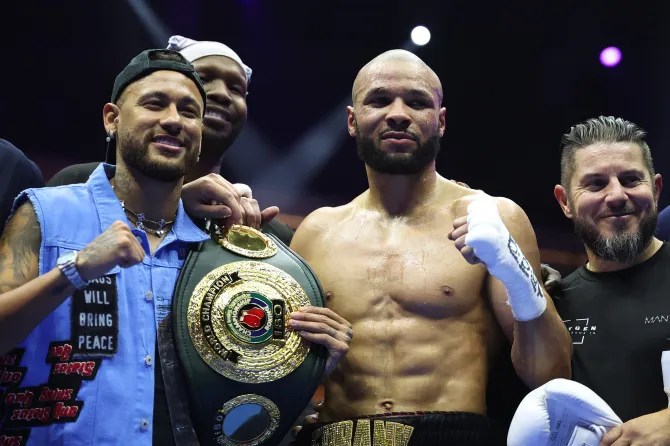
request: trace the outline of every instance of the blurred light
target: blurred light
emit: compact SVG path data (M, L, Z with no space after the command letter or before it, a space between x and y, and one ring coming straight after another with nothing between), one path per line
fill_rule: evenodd
M428 43L430 40L431 35L429 30L424 26L416 26L411 32L411 37L412 41L415 45L422 46Z
M600 54L600 60L602 64L607 67L614 67L620 63L622 56L620 49L613 47L608 47L602 50Z
M135 13L140 21L145 27L148 33L151 37L155 48L163 48L172 33L168 28L161 20L156 13L147 2L146 0L128 0L128 3Z

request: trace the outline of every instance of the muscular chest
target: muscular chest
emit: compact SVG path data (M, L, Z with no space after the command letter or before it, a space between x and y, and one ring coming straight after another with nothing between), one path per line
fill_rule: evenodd
M447 236L448 229L413 228L399 225L389 229L362 230L358 232L343 230L334 243L327 243L329 254L310 261L326 290L333 295L330 306L356 320L358 311L363 312L371 311L420 313L430 317L444 317L468 311L481 297L484 270L480 267L467 264Z

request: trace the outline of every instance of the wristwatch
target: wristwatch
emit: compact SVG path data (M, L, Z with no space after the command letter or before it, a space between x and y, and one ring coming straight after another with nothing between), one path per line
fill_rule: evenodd
M83 279L76 267L76 262L78 251L72 251L60 256L57 260L57 265L60 270L64 274L74 287L80 290L89 285L89 281Z

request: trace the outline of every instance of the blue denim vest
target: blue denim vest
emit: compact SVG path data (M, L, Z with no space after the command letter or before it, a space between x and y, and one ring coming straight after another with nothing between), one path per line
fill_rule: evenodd
M155 253L151 255L146 233L133 227L132 231L145 249L146 254L142 262L127 269L115 268L107 274L101 282L115 283L118 306L117 318L116 353L110 356L73 355L69 347L77 347L78 338L73 335L78 317L73 317L73 298L69 297L37 326L19 347L18 354L4 356L6 364L15 360L19 363L3 369L22 373L4 376L14 383L5 387L5 415L0 435L28 434L28 445L151 445L154 392L154 364L157 327L170 312L173 291L190 244L209 238L186 215L180 201L175 223ZM34 207L41 229L39 273L44 274L55 267L58 257L72 250L80 250L117 220L129 223L109 183L108 174L113 175L113 166L100 164L85 184L26 190L17 200L17 204L28 198ZM104 318L92 324L105 324Z

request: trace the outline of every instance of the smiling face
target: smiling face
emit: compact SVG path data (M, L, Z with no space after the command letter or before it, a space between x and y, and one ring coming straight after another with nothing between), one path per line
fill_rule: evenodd
M239 134L247 118L247 105L246 101L247 87L246 75L241 66L228 57L216 55L203 57L192 62L203 83L207 96L207 103L203 121L204 125L203 134L203 152L201 157L205 163L210 160L218 160Z
M381 173L400 174L416 174L434 161L440 146L440 139L444 132L446 110L440 107L442 92L439 80L433 71L412 53L397 50L382 54L367 65L360 71L354 83L353 94L353 107L348 107L348 127L350 135L356 138L359 155L369 167Z
M128 167L140 172L148 177L164 181L177 181L196 164L202 136L202 116L204 104L201 96L194 82L182 74L174 71L161 70L152 73L128 86L119 99L116 104L107 104L103 111L108 130L115 130L117 137L117 158Z
M574 167L568 189L556 185L555 194L566 216L573 220L576 231L588 248L602 260L620 262L628 262L632 260L646 248L653 236L657 217L657 203L662 185L660 174L652 176L642 157L642 152L639 145L629 142L600 142L576 150L574 154Z

